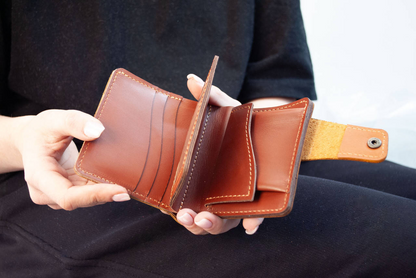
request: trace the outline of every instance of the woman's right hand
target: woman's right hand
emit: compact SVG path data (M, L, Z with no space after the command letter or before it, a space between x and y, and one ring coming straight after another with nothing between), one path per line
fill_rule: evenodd
M130 199L126 189L121 186L113 184L97 184L87 180L75 174L74 166L79 153L73 141L73 137L86 141L96 140L104 130L102 123L97 119L85 113L74 110L47 110L35 116L21 117L15 121L19 125L14 130L13 135L9 137L17 151L21 156L21 162L31 198L34 203L41 205L47 205L54 209L73 210L80 207L88 207L113 201L126 201ZM14 118L8 118L11 122Z

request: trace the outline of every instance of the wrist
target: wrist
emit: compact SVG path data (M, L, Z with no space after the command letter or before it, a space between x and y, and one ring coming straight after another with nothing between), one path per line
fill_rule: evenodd
M22 133L24 128L34 116L10 117L0 116L0 130L2 130L0 137L0 152L1 156L0 161L0 173L11 172L16 171L23 170L23 165L21 152L21 148L20 148L23 135Z
M20 155L22 150L23 144L23 139L26 137L24 133L25 129L29 124L30 122L35 116L22 116L18 117L10 118L11 123L10 123L13 128L10 134L10 141L15 149Z

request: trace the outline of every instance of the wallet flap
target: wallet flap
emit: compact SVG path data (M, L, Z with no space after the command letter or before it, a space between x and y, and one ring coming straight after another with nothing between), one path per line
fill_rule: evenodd
M218 62L218 56L215 56L210 70L203 88L189 127L182 153L181 154L180 161L177 168L173 185L171 189L171 201L170 205L175 209L179 206L177 202L181 202L181 200L187 193L187 187L189 187L189 179L188 175L191 168L190 168L196 148L197 140L202 128L204 118L207 114L207 108L208 102L216 67Z
M169 210L169 189L174 181L172 173L179 161L179 157L196 103L154 86L123 69L117 69L112 73L95 116L103 123L106 128L99 138L94 141L84 143L74 170L82 176L95 182L114 183L121 185L127 189L132 198Z
M313 104L309 99L305 98L290 104L271 108L254 110L253 125L253 135L254 151L256 155L258 176L257 183L257 189L263 191L268 191L289 192L292 179L292 175L295 165L295 160L297 153L297 149L300 138L299 134L305 116L305 112L310 105L313 109ZM309 123L309 116L305 119Z

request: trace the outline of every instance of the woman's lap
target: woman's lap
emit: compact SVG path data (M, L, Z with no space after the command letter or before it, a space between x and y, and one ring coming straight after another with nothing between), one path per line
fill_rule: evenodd
M123 203L112 203L101 206L76 210L71 212L55 211L46 207L32 204L25 187L3 197L0 201L0 249L7 252L0 252L0 269L15 268L16 274L23 275L20 271L59 271L63 277L74 275L78 277L97 275L104 277L157 275L171 277L197 276L202 277L235 276L239 275L246 277L263 275L274 276L356 276L363 275L388 276L415 272L414 259L416 251L416 202L409 198L402 197L415 179L415 170L387 163L375 165L364 171L366 166L355 167L354 163L309 162L302 165L294 208L289 216L282 218L266 219L254 236L247 236L241 226L227 233L216 236L193 236L168 216L153 208L134 201ZM389 188L394 186L400 182L400 196L395 195ZM382 181L393 183L389 186L382 184L383 192L376 190ZM396 177L400 170L409 184ZM386 169L396 172L388 174Z

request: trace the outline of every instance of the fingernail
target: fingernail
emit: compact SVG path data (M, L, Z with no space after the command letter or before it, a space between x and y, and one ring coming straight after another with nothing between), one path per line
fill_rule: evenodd
M194 80L201 85L204 85L204 81L200 78L194 74L188 74L187 79L192 79Z
M257 227L251 230L246 230L246 234L251 235L255 234L259 227L258 225Z
M204 229L208 229L212 227L213 223L210 221L206 219L203 219L197 222L195 222L196 225Z
M182 224L186 226L188 226L192 225L193 221L193 219L191 215L187 213L185 213L176 219Z
M94 138L98 138L104 130L105 129L103 125L99 123L90 121L92 122L86 122L84 129L84 134L89 137Z
M130 200L130 198L129 194L125 193L119 193L121 194L117 194L112 197L113 201L118 202L122 202Z
M160 209L160 211L164 214L169 215L168 211L167 211Z

